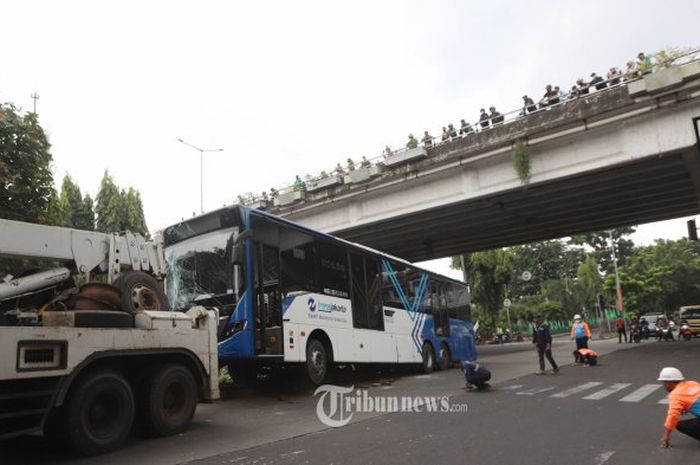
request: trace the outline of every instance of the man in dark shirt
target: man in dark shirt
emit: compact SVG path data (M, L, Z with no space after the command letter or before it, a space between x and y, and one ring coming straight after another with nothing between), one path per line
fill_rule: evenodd
M531 98L526 95L522 96L524 104L523 109L523 114L531 113L537 110L537 108L532 98Z
M490 107L490 115L491 123L494 127L498 125L503 124L504 120L504 116L499 112L497 111L495 107Z
M607 86L607 84L603 78L595 73L591 73L591 81L589 82L589 86L595 86L596 90L599 91L605 89Z
M491 373L489 369L484 366L479 364L474 361L464 361L460 363L465 376L466 385L465 388L468 389L474 389L472 388L481 389L488 388L489 386L488 382L491 377Z
M487 129L490 125L490 121L489 116L486 112L484 108L480 109L479 123L482 129Z
M543 322L542 317L538 315L533 319L533 337L532 342L536 347L538 354L540 370L537 374L541 375L545 374L545 366L544 357L546 356L552 367L552 372L556 374L559 370L558 366L552 356L551 349L552 337L548 326Z

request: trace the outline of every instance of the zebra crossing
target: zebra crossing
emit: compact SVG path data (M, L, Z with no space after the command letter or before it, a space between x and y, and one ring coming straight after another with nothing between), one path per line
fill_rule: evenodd
M668 404L667 394L662 388L662 384L646 384L634 387L633 383L625 382L612 383L608 385L600 381L591 381L576 385L568 386L551 385L547 386L527 387L521 384L503 386L501 390L510 392L520 396L541 396L556 399L579 398L589 401L598 401L606 399L615 399L620 402L631 403L653 400L658 404ZM656 395L664 396L660 398Z

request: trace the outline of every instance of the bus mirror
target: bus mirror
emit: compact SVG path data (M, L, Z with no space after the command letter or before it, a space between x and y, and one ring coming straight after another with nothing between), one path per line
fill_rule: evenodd
M232 249L232 264L237 265L243 266L245 262L245 246L244 242L237 241Z
M235 239L235 243L236 245L241 244L247 239L251 237L252 235L252 230L249 229L237 235Z

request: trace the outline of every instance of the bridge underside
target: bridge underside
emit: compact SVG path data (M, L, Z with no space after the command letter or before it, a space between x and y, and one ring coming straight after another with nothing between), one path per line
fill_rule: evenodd
M599 171L591 171L550 182L520 188L489 196L483 197L385 221L380 225L371 225L335 232L336 235L412 261L420 261L474 251L563 237L578 233L597 231L625 225L634 225L692 215L700 212L700 158L696 146L682 153L674 153L644 158L637 161L608 167Z

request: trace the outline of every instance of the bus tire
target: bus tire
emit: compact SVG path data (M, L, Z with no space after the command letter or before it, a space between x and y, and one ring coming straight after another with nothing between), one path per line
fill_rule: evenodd
M315 385L319 385L324 382L328 372L329 360L328 350L321 340L314 338L308 341L306 352L306 364L308 379Z
M139 271L129 271L122 273L112 284L122 292L121 303L121 310L132 313L142 310L151 310L164 311L169 310L168 301L163 291L162 284L157 281L154 277L146 273Z
M442 370L447 370L451 368L452 364L451 353L449 348L446 343L442 343L440 349L440 359L439 368Z
M149 435L159 437L172 435L186 430L190 424L195 411L198 399L197 385L193 376L189 369L180 364L167 364L154 373L145 384L139 400L142 402L143 414L142 424Z
M128 437L132 428L135 410L133 393L129 384L121 374L110 370L104 370L91 373L80 379L72 390L65 408L64 427L63 434L69 445L78 454L86 456L99 454L118 448Z
M422 354L422 366L424 373L429 374L433 372L435 368L435 353L433 348L431 344L427 343L423 345Z

